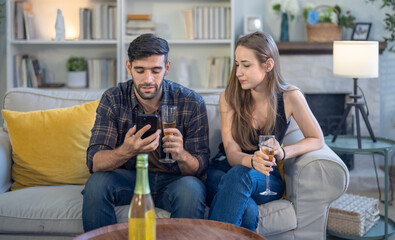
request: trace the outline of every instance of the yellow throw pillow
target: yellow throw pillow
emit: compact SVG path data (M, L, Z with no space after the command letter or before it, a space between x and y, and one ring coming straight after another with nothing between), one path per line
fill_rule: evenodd
M84 184L90 175L86 163L86 151L88 146L92 128L95 120L95 112L100 100L95 101L72 107L47 110L43 111L21 112L2 110L2 115L8 126L8 131L12 147L12 157L14 162L12 166L12 177L14 182L11 187L12 190L35 186L48 185L77 184Z

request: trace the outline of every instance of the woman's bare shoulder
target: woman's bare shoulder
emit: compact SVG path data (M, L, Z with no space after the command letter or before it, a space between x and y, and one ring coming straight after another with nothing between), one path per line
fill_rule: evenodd
M283 93L284 98L288 98L292 100L292 99L296 98L300 98L300 97L304 98L304 96L300 89L297 87L293 85L290 85Z
M226 99L225 94L225 92L222 92L220 96L219 101L220 111L223 113L228 113L232 112L231 108L229 104Z
M303 93L302 93L300 89L294 86L290 86L286 91L285 90L283 96L284 100L284 104L287 106L293 106L292 109L295 108L299 108L302 106L306 106L306 100Z
M224 91L220 94L219 101L220 106L228 105L227 100L226 102L225 91Z

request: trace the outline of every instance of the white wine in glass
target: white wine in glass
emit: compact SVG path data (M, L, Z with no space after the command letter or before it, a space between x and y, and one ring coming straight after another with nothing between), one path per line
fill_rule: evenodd
M167 132L166 131L167 128L175 128L176 126L176 115L177 117L176 110L177 112L177 107L172 105L163 105L161 109L162 126L163 130L165 136L169 135L173 135L171 133ZM166 153L166 157L164 159L160 159L158 160L162 163L172 163L176 162L174 160L170 158L169 153Z
M260 151L269 157L269 161L273 161L274 159L275 138L275 136L273 135L260 135L259 138L259 145ZM270 190L269 183L269 176L266 176L266 189L265 191L260 193L262 195L276 195L277 193Z

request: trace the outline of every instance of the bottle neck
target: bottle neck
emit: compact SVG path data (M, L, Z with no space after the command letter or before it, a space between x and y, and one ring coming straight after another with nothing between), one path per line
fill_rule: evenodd
M149 194L150 192L149 182L148 175L148 168L146 167L137 167L136 178L136 182L134 192L136 194Z

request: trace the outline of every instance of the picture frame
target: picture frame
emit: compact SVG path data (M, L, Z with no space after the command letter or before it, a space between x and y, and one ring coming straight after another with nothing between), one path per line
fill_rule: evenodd
M244 17L244 34L247 34L252 33L256 31L262 31L262 23L261 16L253 15L248 15Z
M351 40L368 40L369 35L372 23L364 22L366 23L356 23L352 33Z

